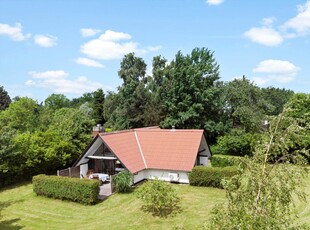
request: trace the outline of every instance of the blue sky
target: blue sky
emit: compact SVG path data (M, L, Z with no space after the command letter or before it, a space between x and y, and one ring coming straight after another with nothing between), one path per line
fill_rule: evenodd
M121 59L126 53L134 52L148 63L148 73L151 73L151 61L154 56L161 55L171 61L179 50L186 54L196 47L206 47L213 51L220 68L221 80L228 81L244 75L262 87L272 86L291 89L297 92L310 92L310 0L250 0L194 0L130 1L122 0L106 1L100 0L76 1L47 0L43 1L25 0L0 0L0 82L13 98L18 95L32 97L40 102L53 93L62 93L71 98L102 88L106 91L115 89L122 83L117 74Z

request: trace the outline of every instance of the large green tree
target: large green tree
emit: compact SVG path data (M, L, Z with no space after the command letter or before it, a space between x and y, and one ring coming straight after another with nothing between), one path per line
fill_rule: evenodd
M261 88L262 92L264 100L265 100L274 107L272 110L266 111L267 115L275 115L275 116L279 114L283 111L283 107L294 94L294 93L292 90L276 88L274 87L268 87L266 88Z
M219 78L219 66L215 60L213 52L205 48L194 48L190 55L184 55L180 52L177 53L174 60L170 63L168 75L170 87L165 91L165 107L167 114L165 120L160 124L164 127L176 126L178 128L205 128L210 133L212 132L211 128L214 124L218 117L217 99L219 94L218 88L215 87L215 83Z
M51 94L46 98L44 102L45 106L53 110L56 110L62 108L69 107L70 103L70 101L65 95L61 94Z
M141 127L145 126L145 121L144 112L149 100L150 96L149 92L147 91L146 84L147 81L146 76L146 65L142 58L136 57L133 52L129 54L125 55L121 62L121 66L118 73L120 77L123 81L123 83L119 88L118 95L111 94L107 97L107 101L108 105L107 107L108 111L104 114L108 119L107 125L115 129L125 129L137 127ZM118 107L111 106L111 104L118 102Z
M37 125L37 121L39 110L39 106L35 100L26 97L22 97L17 101L15 101L10 104L8 108L0 113L0 126L6 125L7 126L15 129L22 132L35 130L38 124Z
M244 75L241 79L235 79L227 83L225 89L225 95L226 105L225 109L228 116L227 118L232 120L231 126L235 128L241 128L248 132L255 132L259 130L262 125L267 111L271 111L275 108L264 99L261 89L248 80Z

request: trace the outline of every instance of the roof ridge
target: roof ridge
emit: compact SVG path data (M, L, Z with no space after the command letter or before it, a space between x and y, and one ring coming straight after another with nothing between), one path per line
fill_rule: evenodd
M138 136L136 131L134 131L135 136L138 146L140 153L144 163L145 167L146 169L147 167L147 166L143 153L140 143Z

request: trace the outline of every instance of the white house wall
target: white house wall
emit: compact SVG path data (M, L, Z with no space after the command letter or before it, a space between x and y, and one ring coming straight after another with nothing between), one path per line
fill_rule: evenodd
M170 173L174 173L178 174L178 176L179 180L175 182L184 183L189 183L188 174L188 172L178 171L167 170L149 169L145 169L134 175L134 183L136 183L143 180L144 179L153 179L157 178L157 179L166 181L170 181L169 174Z
M87 174L88 168L88 164L83 164L81 165L80 166L80 175L84 175L83 176L85 179Z
M134 183L140 182L141 181L145 179L146 179L145 176L145 170L143 170L135 174L134 175Z

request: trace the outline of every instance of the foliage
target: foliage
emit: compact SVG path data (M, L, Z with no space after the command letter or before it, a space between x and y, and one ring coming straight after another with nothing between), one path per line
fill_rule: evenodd
M37 125L37 120L39 108L37 102L32 99L26 97L22 97L17 101L10 103L9 107L5 110L0 113L0 126L3 126L4 124L9 127L17 130L22 132L35 130L35 129Z
M54 109L49 106L40 106L32 99L20 97L17 101L12 102L8 108L0 112L0 141L1 145L0 154L0 176L1 180L0 185L1 186L21 180L25 180L38 173L51 173L58 169L72 164L79 156L86 147L91 139L91 128L94 124L89 114L74 108L62 108Z
M286 125L287 120L284 114L280 114L275 121L271 121L270 128L263 136L260 143L256 146L255 153L253 158L244 158L243 162L240 166L240 171L232 180L224 182L224 187L226 190L228 203L226 207L222 205L215 208L211 216L209 228L214 229L293 229L292 225L294 217L292 212L295 204L294 195L303 200L306 196L301 190L307 169L302 166L292 166L290 162L303 165L305 162L303 156L299 153L309 154L309 150L301 149L296 149L292 152L289 147L292 139L298 139L303 137L299 135L302 131L295 120L290 120L289 125ZM272 165L266 164L271 161Z
M20 162L24 169L24 176L26 177L31 176L38 173L51 173L61 167L61 168L65 166L71 158L73 154L77 154L75 152L71 152L75 149L73 143L67 141L55 132L50 131L42 132L38 131L34 133L24 133L16 135L14 139L14 142L19 150L23 153L24 162Z
M146 182L139 187L136 192L138 198L140 198L144 202L143 209L151 213L156 216L160 216L165 217L176 212L180 210L180 205L179 207L180 200L179 196L175 190L170 183L162 181L157 179L151 180Z
M149 93L146 88L146 76L145 78L146 70L146 65L143 59L136 57L133 52L129 54L125 55L121 62L121 67L118 73L120 77L123 81L123 83L119 88L118 94L111 94L107 97L107 101L108 105L104 109L109 111L105 112L105 116L108 120L107 121L107 126L111 127L114 130L133 128L139 127L143 127L145 123L144 118L144 111L147 105L149 97Z
M237 170L236 167L213 167L199 166L195 166L189 174L189 179L190 185L197 186L203 186L210 187L223 188L222 184L222 180L226 178L230 178L237 174Z
M51 94L45 99L44 103L46 107L51 109L54 110L60 109L63 108L69 107L70 103L70 101L65 95L61 94Z
M131 191L131 186L133 182L133 175L128 171L121 171L123 172L119 172L116 176L114 176L112 181L114 185L117 192L122 193L127 193Z
M6 90L5 90L3 86L0 86L0 111L3 110L4 110L8 107L9 107L10 102L11 104L11 99L9 95Z
M220 167L235 166L239 164L241 159L242 158L237 156L223 155L213 155L211 159L212 167Z
M6 126L0 129L0 147L1 145L0 152L0 187L10 184L14 182L22 179L23 177L24 172L23 171L24 167L22 166L21 162L23 162L25 158L22 153L18 150L16 145L13 140L14 137L17 131Z
M89 180L85 179L73 178L54 176L47 176L42 174L33 177L33 190L37 195L41 195L58 199L64 199L69 200L80 203L89 205L97 202L97 197L99 193L99 182L96 180Z
M272 87L266 87L268 88L264 88L260 89L262 90L263 97L267 102L273 106L273 109L269 111L266 111L267 116L268 115L272 115L276 116L282 113L284 106L288 101L294 94L294 93L292 90L276 88Z
M93 108L93 119L95 120L96 124L102 124L102 126L105 122L103 111L104 104L105 100L105 95L102 89L98 89L92 93L93 95L92 110Z
M171 83L171 87L167 89L165 97L165 106L167 113L165 119L160 125L164 127L169 127L174 126L178 128L203 128L208 121L216 118L215 112L216 106L215 100L218 92L215 86L215 81L219 79L219 66L216 62L212 51L205 48L194 48L190 55L183 55L180 51L176 54L175 59L170 63L168 75L169 75Z
M227 104L226 108L228 116L232 118L232 126L242 128L247 132L251 131L254 132L258 131L263 123L263 121L266 111L270 111L275 108L265 100L264 101L263 95L259 87L256 86L243 76L243 79L235 79L227 84L225 89L226 99Z
M249 133L247 133L243 130L239 129L232 129L231 132L219 138L216 147L215 145L212 149L213 154L231 155L238 156L252 155L252 149L253 135Z

